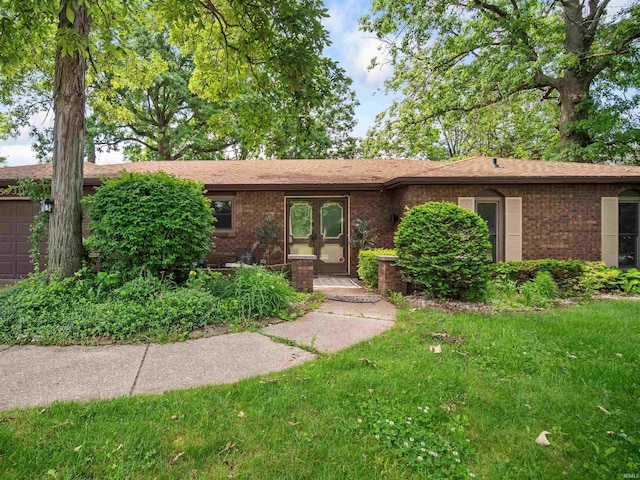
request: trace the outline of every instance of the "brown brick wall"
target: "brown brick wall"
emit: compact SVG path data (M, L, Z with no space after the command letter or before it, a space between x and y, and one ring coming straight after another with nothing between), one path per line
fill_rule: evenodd
M381 295L386 295L391 291L406 294L407 290L407 285L401 278L400 268L395 263L395 261L391 261L379 260L378 265L378 290Z
M314 266L314 260L309 260L295 259L291 261L291 286L298 291L313 292Z
M506 197L522 197L523 225L523 259L555 258L560 259L579 259L587 261L600 260L601 255L600 222L601 196L614 196L631 187L627 185L586 184L566 185L543 184L519 185L487 185L447 186L411 186L398 189L395 195L395 208L402 212L406 206L412 206L430 201L449 201L457 204L458 197L475 197L481 190L493 190Z
M262 224L266 215L273 213L280 232L276 243L283 250L284 228L284 191L240 191L230 195L229 192L221 192L209 191L207 197L219 196L224 197L235 196L234 210L235 222L235 231L231 234L220 232L214 234L215 246L207 257L207 263L216 266L235 261L237 251L243 249L250 250L257 240L257 230ZM271 263L283 263L285 259L282 252L271 257ZM257 263L264 253L260 251L255 253Z
M523 259L548 258L594 260L600 260L600 199L604 196L615 196L632 186L628 185L582 184L570 185L499 185L485 184L464 186L448 185L410 186L388 191L351 191L298 192L270 191L261 192L243 191L235 192L235 233L229 236L221 233L216 235L214 248L207 258L208 264L217 265L235 260L237 249L250 249L257 240L256 230L261 225L266 214L273 213L281 232L278 243L283 252L272 257L272 263L284 262L284 202L285 196L342 196L347 192L350 198L350 221L360 218L368 218L378 233L380 247L393 248L393 235L398 225L392 221L392 213L402 217L405 208L431 201L449 201L457 204L458 197L472 197L484 190L493 190L506 197L523 197ZM351 275L356 276L357 256L351 251L350 256ZM229 196L229 192L220 192L219 196ZM260 260L262 252L257 252L256 260ZM211 191L208 196L216 196L217 192Z
M351 192L351 223L360 218L364 218L368 219L371 226L378 232L379 248L390 248L393 244L393 235L398 224L392 222L391 216L394 211L394 195L390 192L385 192L376 191L372 192ZM351 249L350 261L351 267L351 276L357 276L357 265L358 261L354 251Z
M216 266L236 260L236 251L242 249L251 249L257 238L256 234L257 228L261 225L266 214L273 212L281 233L278 239L278 244L283 252L272 257L271 264L284 262L284 219L285 197L304 197L335 196L342 197L348 193L350 200L351 222L358 218L367 218L378 233L381 247L386 247L393 244L393 236L397 223L392 223L391 216L394 211L394 196L393 192L367 191L346 192L342 191L298 192L270 191L261 192L241 191L233 193L209 191L208 197L224 197L235 196L235 232L230 234L220 232L214 235L215 246L207 257L208 264ZM350 254L351 274L356 276L357 258L352 250ZM256 261L260 260L262 252L257 252ZM351 231L351 223L347 230Z

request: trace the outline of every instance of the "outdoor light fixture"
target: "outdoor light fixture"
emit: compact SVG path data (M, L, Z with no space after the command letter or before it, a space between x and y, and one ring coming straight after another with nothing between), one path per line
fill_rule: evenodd
M41 213L51 213L53 209L54 201L51 199L46 199L40 202L40 209Z

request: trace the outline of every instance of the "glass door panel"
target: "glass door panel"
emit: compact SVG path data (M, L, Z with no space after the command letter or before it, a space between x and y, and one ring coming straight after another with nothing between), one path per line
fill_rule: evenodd
M476 206L477 213L487 224L489 231L489 235L488 239L491 244L491 257L495 263L498 259L497 255L498 225L498 202L478 202Z
M347 248L344 231L346 203L344 199L335 200L321 199L318 202L318 211L320 230L317 242L317 248L319 252L318 259L318 273L333 274L347 273L348 266L346 262Z
M312 201L299 201L297 200L288 202L288 253L307 255L315 254L315 248L313 242L314 214L313 213L314 205Z
M287 246L289 254L315 254L317 258L315 269L318 274L348 274L346 230L346 199L314 198L316 199L290 199L287 203L287 231L288 237Z
M638 246L639 209L639 203L635 202L624 203L620 201L619 206L619 268L639 268Z

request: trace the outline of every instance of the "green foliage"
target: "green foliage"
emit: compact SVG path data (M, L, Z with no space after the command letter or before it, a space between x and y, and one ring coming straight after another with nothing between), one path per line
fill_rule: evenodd
M389 301L397 307L401 309L406 308L408 308L409 305L405 297L405 296L398 292L392 291L388 291L388 297Z
M519 290L520 296L518 300L525 306L530 307L535 307L544 308L549 306L551 300L559 297L559 290L551 275L545 271L540 271L533 280L529 280L522 285Z
M550 145L557 144L559 134L556 126L558 122L557 106L548 102L539 102L537 92L525 92L507 100L502 104L488 106L469 113L449 112L433 119L430 126L424 122L411 122L406 119L409 114L401 103L394 103L389 109L378 116L362 145L363 155L368 158L387 157L415 157L436 160L459 159L477 155L538 159L548 157L547 151Z
M97 252L104 269L122 272L129 275L141 268L157 275L163 271L172 272L178 269L188 267L205 256L209 250L213 228L213 214L209 202L205 197L202 184L190 180L180 179L162 172L151 174L123 173L122 178L105 180L94 195L86 197L83 202L88 207L90 238L86 241L87 246Z
M539 260L532 260L500 262L493 267L493 274L496 278L504 281L508 280L513 281L520 285L535 278L539 272L548 272L562 291L568 291L573 287L578 284L583 274L584 266L582 262L577 260L572 260L564 261L552 259L543 259Z
M579 280L578 285L579 290L588 294L600 292L606 292L618 290L621 277L621 270L614 267L609 268L602 262L586 262L583 269L583 273Z
M368 288L376 288L378 284L378 261L375 257L378 255L396 255L395 250L387 249L376 249L374 250L360 250L358 254L358 267L357 271L359 277Z
M640 76L637 72L640 6L635 0L615 9L607 8L607 2L595 2L587 9L577 0L555 3L537 0L452 3L445 0L419 1L380 0L372 3L371 12L361 19L361 27L383 41L387 48L380 56L394 65L394 74L385 82L388 89L397 93L399 97L384 114L379 116L365 143L365 154L385 153L398 156L409 155L436 159L481 153L592 161L637 162L640 127L638 116Z
M176 285L150 275L138 276L124 283L119 275L103 272L95 273L87 269L77 273L74 278L47 282L45 274L35 274L0 292L0 343L65 344L71 342L91 342L99 338L107 338L117 341L136 341L152 339L159 341L184 339L192 330L210 325L237 324L248 321L277 316L286 319L294 314L291 303L307 297L292 290L282 275L271 274L260 268L243 268L231 277L206 271L192 271L185 285Z
M636 294L640 294L640 271L634 268L632 268L620 274L620 281L619 283L621 288L626 295L631 293Z
M269 272L261 267L253 266L238 269L232 276L226 279L218 272L211 272L204 270L192 271L187 282L191 288L199 288L230 303L236 311L235 315L240 318L248 320L277 316L286 317L290 310L290 302L294 301L299 295L292 289L283 275Z
M29 240L30 246L29 255L31 263L35 272L38 272L40 268L40 247L43 242L46 242L46 235L51 213L40 211L39 206L42 201L51 197L51 186L49 181L32 179L33 178L23 178L18 180L16 184L8 186L3 193L6 195L12 194L23 197L27 197L38 209L33 218L30 228Z
M356 218L353 222L349 241L356 250L373 249L377 246L378 242L377 231L370 223L368 219L364 218Z
M319 21L326 14L318 2L304 0L260 1L256 3L230 2L199 4L168 2L147 8L142 15L132 16L126 24L127 38L121 37L119 42L128 55L105 59L104 68L93 76L90 103L95 114L88 124L97 149L124 147L125 156L134 161L144 160L219 159L228 157L329 158L354 155L355 140L349 135L355 123L354 110L357 104L350 80L336 63L322 55L322 49L328 42L327 33Z
M428 293L436 297L459 298L480 298L489 278L489 269L491 264L487 225L479 216L452 203L444 202L431 202L411 208L403 217L394 238L395 248L399 257L398 264L408 279L424 287Z
M188 88L195 67L192 55L184 54L169 43L168 31L155 32L138 23L132 22L130 37L126 41L131 55L105 64L102 72L93 79L90 101L93 115L88 121L88 134L97 150L117 148L124 145L125 157L132 161L149 160L209 160L224 157L224 151L232 141L223 123L227 119L234 119L229 115L220 115L221 110L228 109L229 105L222 101L217 103L200 98Z

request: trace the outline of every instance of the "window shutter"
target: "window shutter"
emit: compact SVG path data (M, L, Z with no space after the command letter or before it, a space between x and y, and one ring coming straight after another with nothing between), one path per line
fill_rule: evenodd
M608 266L618 266L618 202L618 197L601 197L601 260Z
M458 206L465 209L475 212L475 198L473 197L459 197L458 200Z
M505 261L516 260L522 260L522 197L505 197Z

